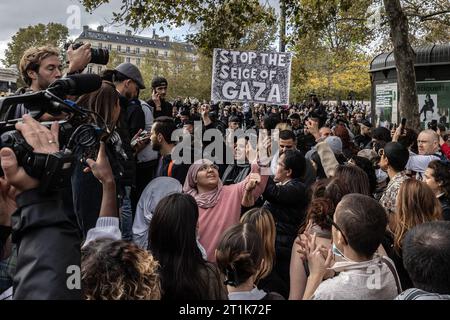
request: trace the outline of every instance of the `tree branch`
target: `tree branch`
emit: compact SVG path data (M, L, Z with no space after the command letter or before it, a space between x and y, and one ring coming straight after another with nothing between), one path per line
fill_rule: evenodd
M406 13L407 16L414 16L419 18L420 20L421 21L430 20L429 18L448 13L450 13L450 10L445 10L437 12L436 12L425 15L423 15L416 13Z

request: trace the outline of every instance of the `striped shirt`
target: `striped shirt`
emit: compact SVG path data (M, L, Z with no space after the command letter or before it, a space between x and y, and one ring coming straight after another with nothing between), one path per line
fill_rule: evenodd
M450 300L450 294L443 294L443 295L436 293L432 293L416 288L411 288L403 292L394 299L397 300Z

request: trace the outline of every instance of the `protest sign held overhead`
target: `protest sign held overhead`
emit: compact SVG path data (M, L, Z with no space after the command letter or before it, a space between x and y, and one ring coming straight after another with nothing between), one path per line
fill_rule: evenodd
M279 105L284 105L289 103L289 94L290 74L292 57L291 53L240 51L221 49L214 49L213 70L212 79L211 100L215 102L226 101L252 102Z

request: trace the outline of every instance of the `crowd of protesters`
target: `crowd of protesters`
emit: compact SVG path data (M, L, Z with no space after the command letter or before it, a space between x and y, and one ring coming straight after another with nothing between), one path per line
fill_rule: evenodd
M38 189L40 181L32 177L19 165L13 150L4 147L0 152L1 165L4 175L0 180L0 292L2 299L134 299L172 300L393 299L450 299L450 274L445 270L450 264L450 145L445 126L417 131L407 126L376 127L364 105L325 105L313 94L304 103L285 107L244 103L201 103L192 97L168 102L167 95L170 85L164 77L155 77L150 84L153 96L147 101L139 99L140 91L146 88L141 72L135 65L124 63L105 72L100 90L75 98L77 105L95 112L90 122L106 124L108 130L102 141L90 147L76 147L73 174L61 191L42 194ZM57 50L49 47L27 49L21 61L20 72L28 88L20 92L44 90L54 81L63 76ZM40 119L32 119L25 105L18 105L13 117L24 119L15 126L35 153L50 154L59 151L57 124L50 129L36 121L64 119L67 115L44 114ZM91 58L88 44L76 50L69 49L69 74L84 69ZM240 129L251 133L242 138L236 134Z

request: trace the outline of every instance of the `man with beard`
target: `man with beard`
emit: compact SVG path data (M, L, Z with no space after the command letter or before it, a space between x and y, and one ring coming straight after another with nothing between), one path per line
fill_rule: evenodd
M290 130L282 130L279 134L279 152L274 155L271 161L271 169L272 175L276 174L279 159L284 152L288 150L297 150L296 146L297 146L296 138L294 133ZM306 161L304 176L300 178L304 184L308 187L314 183L316 177L315 175L315 171L310 161Z
M172 177L178 180L183 185L189 168L189 164L175 164L172 158L172 151L176 144L171 140L172 134L176 129L175 121L172 118L163 116L155 119L151 131L151 144L154 151L159 151L160 155L156 171L155 177L159 177L163 176Z
M48 88L50 84L59 79L63 76L63 66L60 57L60 53L59 49L51 46L44 46L40 47L32 47L27 49L21 58L19 65L19 69L21 76L27 87L21 88L17 92L17 94L23 94L29 92L34 92L44 90ZM82 71L87 65L91 58L91 49L90 44L86 44L74 51L71 45L67 52L68 65L67 74L72 74ZM28 110L22 103L16 107L15 114L9 118L21 118L23 114L28 113ZM48 114L44 114L40 120L43 121L55 120L56 118ZM64 114L60 118L64 118Z
M113 70L112 79L120 95L119 99L120 103L121 111L119 119L118 132L122 141L122 145L126 154L127 158L123 160L124 173L121 180L121 191L123 195L122 212L122 219L123 239L130 240L132 236L132 226L134 214L133 208L136 208L137 200L135 195L136 191L136 160L135 153L139 153L145 146L145 143L137 143L134 148L131 145L132 138L136 138L140 131L145 129L145 114L138 99L139 89L145 89L144 81L138 68L134 65L130 63L122 63ZM133 203L131 196L133 190Z
M165 78L161 77L155 77L152 81L151 86L152 84L152 98L147 103L153 108L154 119L162 116L168 116L168 117L172 116L172 106L169 102L165 100L167 93L168 82Z

